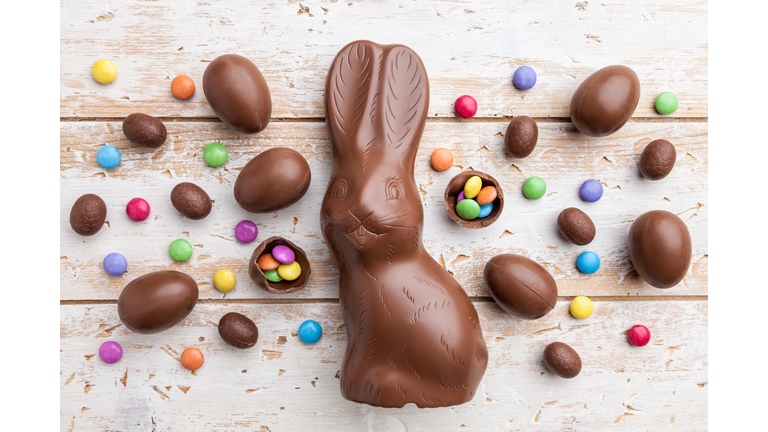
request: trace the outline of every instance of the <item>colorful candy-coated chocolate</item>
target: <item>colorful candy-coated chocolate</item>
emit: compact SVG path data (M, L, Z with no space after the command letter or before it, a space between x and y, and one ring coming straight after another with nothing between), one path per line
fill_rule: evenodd
M233 289L236 283L236 279L235 275L231 270L225 269L219 269L214 275L213 281L216 289L223 292L227 292Z
M596 272L599 268L600 264L600 259L598 255L594 252L590 251L584 251L577 259L577 266L580 271L586 274L592 274Z
M464 119L467 119L472 117L476 114L478 107L476 100L471 96L467 95L463 95L456 99L454 106L454 110L456 115Z
M457 204L463 200L466 199L465 194L464 196L464 191L462 190L457 197Z
M292 264L295 260L295 254L289 247L282 245L278 245L272 249L271 253L274 259L283 264Z
M280 276L277 271L277 269L272 269L274 270L268 270L263 272L267 280L271 282L279 282L283 281L283 280Z
M536 84L537 80L537 75L534 69L529 66L520 66L514 73L513 78L513 82L515 86L519 89L523 90L527 90L531 88Z
M470 199L474 198L478 195L482 188L482 179L478 176L471 176L466 182L463 190L465 198L470 198Z
M114 341L107 341L102 344L99 349L99 355L102 360L106 363L112 364L115 363L121 359L123 351L121 345Z
M305 343L312 344L317 342L320 338L322 334L322 328L319 323L313 320L308 320L303 322L300 326L298 333L301 340Z
M122 255L118 253L110 253L104 258L103 263L103 267L106 273L112 276L120 276L124 274L127 270L128 263L126 258Z
M103 145L97 153L97 162L102 168L107 169L112 169L118 166L121 160L121 155L118 149L111 145Z
M150 213L150 206L148 202L142 198L133 198L126 206L126 212L130 219L134 221L143 221L147 219Z
M493 186L484 186L478 194L476 198L477 203L482 206L492 203L496 199L497 195L497 189Z
M189 370L194 371L198 369L203 365L204 361L204 357L202 353L199 349L195 348L186 348L180 358L181 363L183 367Z
M277 268L277 272L280 277L285 280L290 281L296 280L301 274L301 268L298 262L294 261L289 264L282 264Z
M599 200L603 194L603 187L601 183L593 179L589 179L583 183L580 189L580 195L581 199L587 202L595 202Z
M593 309L593 303L588 297L584 296L577 296L572 300L570 307L570 311L573 317L579 319L585 319L592 315Z
M186 261L190 259L193 253L192 245L188 241L184 239L178 239L173 241L169 247L169 253L172 259L177 262L182 262Z
M255 240L258 234L258 229L257 225L253 222L249 220L243 220L236 225L235 230L235 236L238 242L245 243L249 243Z
M657 111L661 114L666 115L674 113L678 107L678 99L673 93L669 92L663 92L656 97L655 103L655 107Z
M635 325L628 331L628 340L632 345L640 347L647 345L649 343L651 335L649 329L642 325Z
M491 203L484 205L480 206L480 213L478 214L478 218L483 218L489 215L493 209L493 203Z
M536 176L535 177L531 177L526 180L523 187L523 193L527 198L536 200L542 197L546 192L546 184L542 178Z
M430 161L433 168L437 171L442 172L448 170L452 166L454 161L454 157L451 151L447 149L443 148L438 148L432 153Z
M205 147L203 154L204 159L207 164L212 167L218 167L222 165L227 162L228 158L228 151L225 146L217 142L209 144Z
M108 84L112 82L116 78L117 74L117 70L115 65L112 61L105 59L101 59L96 61L92 67L92 75L94 79L98 82L102 84Z
M189 99L195 92L195 85L193 80L189 77L185 75L179 75L172 80L171 85L171 90L173 95L177 98L183 100Z
M259 267L262 271L275 270L280 266L280 262L279 262L273 258L272 254L265 254L260 256L257 263Z
M475 219L479 216L480 212L480 207L477 202L472 199L467 198L458 203L456 207L456 212L462 219L467 220L471 220Z

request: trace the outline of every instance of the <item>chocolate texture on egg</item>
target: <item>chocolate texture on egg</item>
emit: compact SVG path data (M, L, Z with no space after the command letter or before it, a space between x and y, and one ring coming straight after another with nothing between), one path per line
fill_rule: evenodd
M149 115L141 113L134 113L126 117L123 122L122 127L123 132L127 139L135 144L144 147L155 148L159 147L166 141L167 135L167 130L164 124L158 119Z
M212 207L212 203L210 198L204 190L195 184L188 182L181 182L172 189L170 197L173 207L184 216L190 219L197 220L203 219L210 214Z
M575 350L567 344L560 342L552 342L544 349L544 360L547 367L556 375L563 378L574 378L580 373L582 366L581 358Z
M444 203L449 216L454 221L461 226L472 229L477 229L487 227L496 221L500 216L502 212L504 204L504 197L500 183L493 177L485 173L477 171L465 171L454 177L447 185L444 195ZM465 183L473 176L479 176L482 182L481 188L493 185L496 189L496 198L492 201L493 207L489 215L482 218L478 218L470 220L462 219L458 214L456 209L458 196L463 191Z
M668 176L672 170L676 161L676 150L673 144L666 140L662 139L658 139L651 142L645 147L641 155L639 166L640 171L643 176L650 180L660 180Z
M474 397L487 367L488 354L476 310L462 287L426 250L422 241L424 214L422 202L414 177L414 163L426 120L429 103L429 83L424 64L415 52L403 45L381 45L368 41L356 41L345 46L334 59L327 76L325 96L326 117L333 154L333 168L319 215L323 235L339 270L339 298L348 338L347 346L340 370L341 395L346 399L381 407L402 407L410 402L422 407L443 407L466 403Z
M570 118L576 128L583 133L590 136L599 137L607 136L616 132L627 122L634 112L639 102L640 94L640 82L638 76L631 68L621 65L616 65L603 68L595 72L585 79L577 89L570 102Z
M206 98L211 108L221 121L235 131L246 134L255 134L266 128L270 120L272 109L271 95L266 81L257 66L247 58L234 54L227 54L215 58L206 68L203 78L203 90Z
M239 174L235 182L234 189L235 200L246 211L257 213L272 212L292 205L304 196L310 186L311 178L311 170L305 158L298 152L292 149L283 147L277 147L265 151L259 154L246 164Z
M644 213L633 222L628 235L629 252L631 260L638 273L647 283L657 288L671 288L680 283L688 272L692 256L692 244L690 234L686 225L679 217L672 213L661 210L655 210Z
M196 304L199 293L197 285L193 278L184 273L176 271L157 271L140 276L129 283L123 290L118 298L117 307L119 318L127 328L138 333L150 334L165 331L188 316Z
M254 251L249 262L248 270L249 275L256 285L265 290L275 293L287 293L297 291L305 287L311 273L310 263L304 250L300 248L292 242L284 238L275 236L264 240ZM301 268L301 273L297 279L291 281L285 280L274 282L268 280L264 272L260 267L258 262L260 257L265 254L271 254L273 249L280 245L288 247L295 254L295 261Z
M245 349L255 346L258 339L258 329L255 323L246 316L236 312L231 312L224 315L220 320L218 326L218 332L221 338L228 344L236 348Z
M593 222L586 213L574 207L570 207L562 211L558 217L557 222L558 228L563 237L571 243L582 246L592 242L596 234L596 229Z
M523 158L529 156L535 148L538 138L538 127L535 121L531 117L525 116L513 117L508 126L504 138L505 149L509 155L518 158Z
M558 293L556 282L549 272L534 260L518 254L501 254L489 259L484 268L484 279L492 296L498 305L507 312L516 317L524 319L538 319L552 311L556 305Z
M97 233L102 227L106 219L107 209L105 202L97 195L93 194L85 194L78 198L73 205L70 212L70 224L72 229L78 234L84 236L91 236Z

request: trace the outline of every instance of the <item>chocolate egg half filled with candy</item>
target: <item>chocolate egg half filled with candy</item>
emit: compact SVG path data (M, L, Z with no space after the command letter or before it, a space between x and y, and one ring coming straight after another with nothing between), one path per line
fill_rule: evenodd
M176 271L157 271L140 276L129 283L120 294L117 304L118 314L123 324L132 331L148 334L161 332L166 330L184 319L193 309L196 304L199 292L195 280L184 273Z
M484 279L494 300L506 311L516 317L526 319L535 319L543 317L551 311L556 305L558 293L556 282L547 270L536 262L524 256L515 254L501 254L490 259L486 264L484 270Z
M270 237L261 243L254 251L249 262L248 271L249 275L256 285L265 290L276 293L285 293L297 291L305 287L311 272L310 264L305 252L300 248L290 241L281 237ZM269 281L265 272L259 267L259 259L262 255L271 254L274 248L281 245L288 247L294 254L295 263L300 267L300 273L297 279L291 280L282 280L277 282Z
M496 179L489 175L478 171L465 171L454 177L447 185L444 195L444 203L449 216L454 221L461 226L472 229L477 229L489 226L495 222L501 215L504 205L504 195L500 184ZM464 190L465 185L469 179L476 176L481 180L480 186L481 190L489 186L495 187L496 196L491 203L492 209L488 215L469 220L463 219L457 212L458 197Z
M600 137L609 135L619 130L633 114L639 102L640 94L640 84L637 74L627 66L619 65L604 67L591 75L578 87L571 100L570 107L570 117L575 127L583 133L590 136Z
M630 257L635 268L645 281L656 288L672 288L682 281L686 274L690 265L692 254L692 244L690 234L686 225L681 219L672 213L660 210L655 210L643 214L634 221L629 231L628 240Z
M288 148L278 147L263 152L254 157L241 171L236 180L234 187L235 200L246 211L257 213L272 212L289 206L301 199L308 190L311 180L311 173L309 165L304 157L296 151Z

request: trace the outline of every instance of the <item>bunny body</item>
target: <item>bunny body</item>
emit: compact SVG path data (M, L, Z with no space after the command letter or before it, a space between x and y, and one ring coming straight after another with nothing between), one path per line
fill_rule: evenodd
M403 45L382 46L368 41L356 41L343 48L332 63L326 83L326 116L333 149L333 171L321 209L321 228L340 272L340 302L348 335L348 343L340 375L342 395L347 399L376 406L397 407L413 402L420 407L450 406L467 402L473 398L486 369L488 357L476 310L460 285L425 250L422 242L423 210L413 174L414 162L425 123L429 99L428 79L420 57Z

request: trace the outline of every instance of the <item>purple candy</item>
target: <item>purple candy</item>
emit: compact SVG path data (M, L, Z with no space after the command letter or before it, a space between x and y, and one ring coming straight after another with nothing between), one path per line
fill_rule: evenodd
M236 225L235 231L235 235L238 242L245 243L249 243L255 240L258 234L258 229L256 224L251 221L247 220L243 220Z
M122 255L118 253L111 253L105 257L103 261L103 267L106 273L112 276L120 276L126 272L128 264L126 258Z
M595 180L591 179L583 183L580 189L580 196L584 201L591 202L595 202L599 200L602 196L603 192L603 187L601 183Z
M465 199L465 195L463 189L459 194L457 198L457 203Z
M274 258L279 262L285 264L292 264L295 260L295 254L291 249L286 246L282 245L278 245L273 248L271 253Z
M537 75L534 69L528 66L521 66L514 72L513 77L513 82L517 88L523 90L527 90L533 87L536 83L537 79Z
M102 360L106 363L113 364L120 360L123 351L121 346L119 343L112 341L107 341L102 344L99 349L99 355Z

